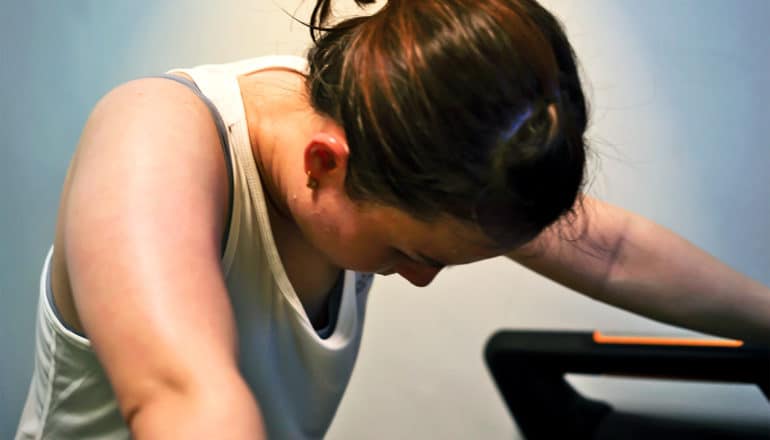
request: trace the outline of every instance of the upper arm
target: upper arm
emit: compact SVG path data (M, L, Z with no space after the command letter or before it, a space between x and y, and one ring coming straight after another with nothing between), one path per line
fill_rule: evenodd
M161 79L144 79L126 83L106 95L96 106L85 127L72 164L62 210L67 268L77 310L87 335L114 388L125 416L162 389L182 390L199 385L204 376L235 369L236 344L233 318L220 265L219 254L227 207L228 180L218 134L207 107L191 91L172 81Z
M509 253L508 257L530 269L574 290L596 297L604 290L615 266L631 219L630 213L620 208L585 195L582 195L573 215L563 219L545 230L531 242Z

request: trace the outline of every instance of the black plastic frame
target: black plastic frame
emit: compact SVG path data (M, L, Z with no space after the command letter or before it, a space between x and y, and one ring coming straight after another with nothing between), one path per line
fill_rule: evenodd
M592 332L548 331L508 331L496 332L487 342L484 355L488 367L507 406L523 435L529 440L546 439L591 439L606 431L606 425L622 420L651 424L656 421L625 414L618 416L609 404L581 396L566 380L566 373L612 375L653 378L756 384L770 402L770 349L754 346L722 347L616 344L595 343ZM634 430L651 436L655 427L629 428L621 438L631 438ZM731 436L724 432L713 438L758 438L748 431ZM670 427L678 438L686 438L684 427ZM702 430L693 429L694 438L705 438Z

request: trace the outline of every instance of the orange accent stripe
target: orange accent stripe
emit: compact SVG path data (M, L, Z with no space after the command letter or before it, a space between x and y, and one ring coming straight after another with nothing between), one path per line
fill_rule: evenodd
M593 332L593 339L595 343L602 344L618 344L641 345L689 346L720 347L728 347L735 348L743 346L743 342L739 340L719 339L702 339L682 337L664 337L642 336L616 336L604 335L598 330Z

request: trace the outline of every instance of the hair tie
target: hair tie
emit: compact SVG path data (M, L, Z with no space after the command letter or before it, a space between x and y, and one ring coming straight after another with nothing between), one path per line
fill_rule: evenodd
M503 133L502 138L506 140L510 138L516 133L526 120L530 117L532 113L532 108L528 106L524 113L515 118L511 126Z

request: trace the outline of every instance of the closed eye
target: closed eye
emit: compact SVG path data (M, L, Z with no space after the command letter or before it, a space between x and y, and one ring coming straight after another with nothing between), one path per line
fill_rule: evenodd
M427 266L437 269L441 269L450 266L425 255L419 252L418 252L413 256L405 252L398 249L394 249L399 256L399 257L407 260L412 263L420 265Z
M418 252L417 255L422 262L422 264L425 264L431 267L438 269L442 269L450 265L448 265L444 263L427 256L423 254Z

